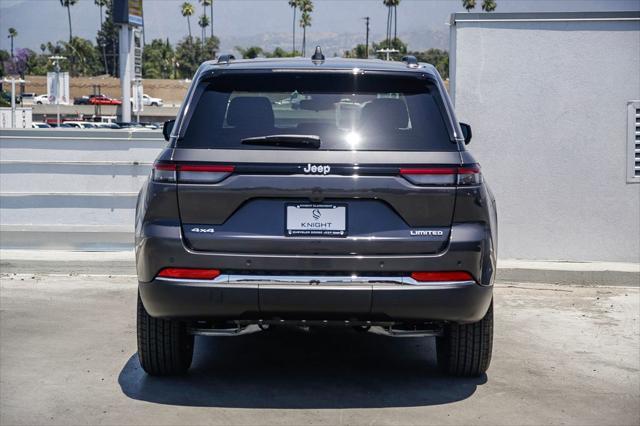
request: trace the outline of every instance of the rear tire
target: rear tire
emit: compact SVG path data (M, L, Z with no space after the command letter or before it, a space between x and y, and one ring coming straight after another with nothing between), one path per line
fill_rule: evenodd
M478 377L487 371L491 361L493 337L493 300L486 314L479 322L468 324L450 324L446 326L442 337L437 337L436 344L438 366L451 375L466 377Z
M154 376L162 376L182 374L188 370L192 362L194 343L194 337L187 332L185 324L179 321L153 318L147 312L138 294L137 309L137 330L138 356L141 366L147 374Z

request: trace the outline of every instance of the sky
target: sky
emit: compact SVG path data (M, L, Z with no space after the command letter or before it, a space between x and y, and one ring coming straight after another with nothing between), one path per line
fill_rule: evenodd
M214 33L221 39L222 51L228 50L238 45L245 46L253 44L271 47L279 45L289 50L292 25L292 10L285 0L214 0ZM314 0L315 9L312 14L312 27L307 30L308 45L313 45L317 42L335 40L334 47L355 42L364 37L365 26L363 16L371 16L372 40L381 40L385 31L386 9L380 0ZM59 0L0 0L0 49L9 49L8 28L13 26L18 32L14 47L27 47L37 51L42 42L68 39L68 27L66 9L60 6ZM399 37L410 40L410 47L421 48L432 44L436 47L446 47L448 32L446 24L451 13L464 12L460 0L402 0L398 10L398 23ZM640 0L497 0L498 5L497 12L586 11L605 11L640 10ZM187 35L187 23L180 13L180 4L185 0L144 0L145 28L146 41L156 38L169 38L173 43ZM74 34L95 41L95 35L99 25L99 11L93 0L80 0L71 10ZM195 35L200 34L195 15L191 23ZM191 0L196 7L197 15L201 14L202 9L197 0Z

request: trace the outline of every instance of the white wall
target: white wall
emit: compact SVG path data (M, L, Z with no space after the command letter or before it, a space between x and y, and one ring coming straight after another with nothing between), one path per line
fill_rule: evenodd
M520 14L515 17L508 14L457 14L452 17L451 37L452 65L452 88L458 119L472 125L474 137L469 149L482 165L484 174L496 196L499 212L499 257L506 258L588 261L640 262L640 185L626 182L627 150L627 101L640 99L640 15L636 13L622 19L620 14L581 14L582 18L560 14Z
M3 130L0 134L0 248L100 249L131 248L133 244L134 212L138 191L148 174L152 163L165 143L160 132L141 131L57 130Z

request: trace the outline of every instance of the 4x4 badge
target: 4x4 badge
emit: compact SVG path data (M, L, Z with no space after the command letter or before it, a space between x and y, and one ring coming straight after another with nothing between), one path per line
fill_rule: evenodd
M191 228L191 232L200 233L215 233L215 229L213 228L205 228L193 227L195 228Z

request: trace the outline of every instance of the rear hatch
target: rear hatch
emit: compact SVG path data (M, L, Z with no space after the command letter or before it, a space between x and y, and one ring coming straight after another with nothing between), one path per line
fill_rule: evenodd
M258 73L222 73L202 82L195 91L189 114L184 118L171 162L155 165L160 173L172 173L178 188L177 194L184 241L192 250L224 253L288 255L358 255L431 254L441 252L447 248L454 209L456 186L461 175L475 172L461 164L458 146L452 139L441 93L436 82L420 74L412 75L280 72L266 71Z

